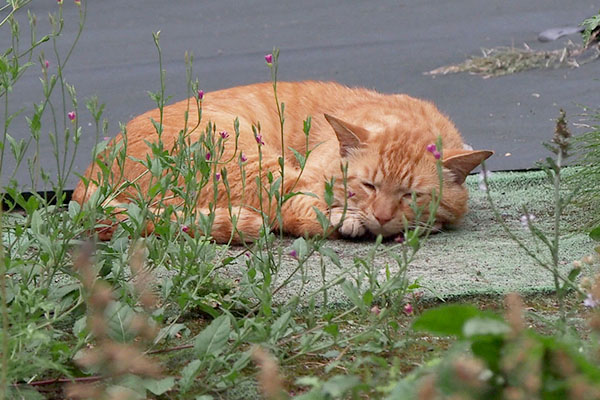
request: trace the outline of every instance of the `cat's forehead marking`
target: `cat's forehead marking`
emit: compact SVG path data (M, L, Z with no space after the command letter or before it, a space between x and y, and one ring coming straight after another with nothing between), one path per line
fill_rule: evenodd
M362 126L370 132L376 134L384 133L387 130L392 126L396 125L401 122L399 115L389 114L378 115L376 120L363 122Z
M363 126L366 130L373 134L377 134L383 132L385 129L385 124L383 124L379 122L372 122L370 123L364 123Z

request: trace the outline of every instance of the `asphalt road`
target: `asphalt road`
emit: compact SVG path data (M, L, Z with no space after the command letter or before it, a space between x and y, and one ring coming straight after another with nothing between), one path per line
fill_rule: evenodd
M456 0L450 3L430 0L326 1L311 0L293 1L263 0L259 1L137 0L126 1L88 1L86 28L63 74L75 86L80 102L80 118L83 126L82 143L75 156L74 169L80 172L90 163L94 132L82 100L94 95L106 104L105 112L111 136L118 132L119 124L155 106L146 93L159 89L159 70L152 32L160 31L168 94L175 100L186 98L184 52L195 54L194 73L205 91L268 80L270 75L262 57L276 46L281 49L280 80L333 80L349 85L364 86L386 92L402 92L431 100L454 120L468 142L475 148L493 149L497 152L487 165L494 170L526 169L548 154L540 143L551 138L558 109L565 108L575 123L581 110L579 104L598 107L600 62L590 63L581 67L531 71L492 79L463 74L432 77L422 73L444 65L457 63L485 48L526 44L535 49L550 49L563 46L566 40L581 41L577 34L552 42L537 42L538 33L549 28L576 25L599 10L598 4L590 0ZM36 64L15 86L9 98L9 110L26 109L10 124L9 133L16 138L29 138L25 116L31 115L32 104L41 100L40 67ZM65 29L58 48L62 52L74 36L78 25L78 10L71 0L64 0ZM47 14L58 9L55 0L34 0L28 8L38 16L38 29L42 34L47 28ZM57 169L47 138L53 126L44 123L41 145L42 165L53 175ZM9 32L5 25L0 30L0 53L9 47ZM27 168L20 167L14 176L24 185L30 181ZM47 44L43 49L52 69L56 64L51 45ZM7 158L2 173L4 177L14 172L14 162ZM73 175L66 184L69 189L75 185L77 178ZM4 125L4 113L0 113L0 124ZM23 11L19 20L26 21Z

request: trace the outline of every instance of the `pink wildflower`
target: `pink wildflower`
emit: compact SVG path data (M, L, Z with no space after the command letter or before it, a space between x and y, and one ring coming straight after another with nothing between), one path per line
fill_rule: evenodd
M273 55L271 54L267 54L266 56L265 54L265 59L268 65L272 64L273 60Z
M181 231L185 233L188 233L190 229L189 226L185 225L182 225L181 227Z
M351 191L348 191L347 196L349 198L350 198L355 196L355 193Z
M426 150L431 153L434 153L432 152L437 151L437 148L435 144L430 144L426 146Z
M73 111L71 111L67 113L67 115L70 121L74 121L76 117L76 113Z
M46 69L49 68L50 63L48 62L50 61L46 60L44 61L44 65Z
M287 254L291 257L295 259L299 258L298 257L297 253L295 249L293 249Z
M210 152L207 152L205 156L205 157L208 162L211 158L211 156Z
M229 138L229 133L226 131L222 131L221 130L220 135L222 139L226 139Z
M434 152L432 153L435 159L438 160L441 158L441 153L439 151L435 150L436 151L432 151Z
M215 180L218 181L220 180L221 175L220 173L216 173L215 176Z
M241 152L240 157L241 162L245 162L247 161L247 157L243 152L242 154Z
M197 94L198 94L198 99L201 100L202 100L204 95L204 91L200 89Z
M262 139L262 135L260 134L256 134L255 137L256 142L260 145L264 145L265 144L263 140Z
M413 309L412 305L409 303L408 303L404 306L403 311L408 315L412 315L414 310Z
M381 311L379 307L376 305L375 305L371 308L370 312L375 315L377 316L379 315Z

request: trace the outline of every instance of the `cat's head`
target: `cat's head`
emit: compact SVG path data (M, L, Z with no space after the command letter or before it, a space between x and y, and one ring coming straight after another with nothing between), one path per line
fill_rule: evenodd
M429 205L434 191L439 194L440 181L434 154L427 150L427 146L436 140L434 135L409 135L401 127L391 126L382 131L374 133L329 115L324 115L333 128L338 138L342 160L348 164L347 181L348 207L361 213L363 224L373 234L387 236L396 235L404 231L404 218L413 226L426 220L429 214ZM483 150L479 151L449 148L443 150L442 167L443 182L442 191L442 198L436 214L436 225L455 223L466 213L468 194L464 184L466 176L484 160L493 155L492 151ZM413 196L424 211L418 222L412 207ZM336 200L340 205L344 205L344 189L339 185L336 189Z

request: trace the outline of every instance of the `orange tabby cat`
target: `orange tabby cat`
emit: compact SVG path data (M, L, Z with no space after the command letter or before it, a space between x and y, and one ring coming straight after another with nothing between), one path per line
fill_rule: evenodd
M284 191L309 192L317 196L301 195L293 196L282 205L282 229L293 236L314 235L323 233L313 208L320 210L336 225L340 222L346 199L348 211L334 236L355 237L367 234L393 236L404 230L403 217L414 224L414 214L410 207L411 193L415 192L418 205L428 205L433 190L440 190L434 154L426 149L441 135L443 143L443 197L436 216L436 227L457 222L467 211L467 191L463 184L467 174L491 155L491 151L465 150L460 134L450 120L438 111L433 104L404 95L388 95L361 88L350 88L334 83L309 81L293 83L279 82L277 88L279 101L285 103L285 158ZM262 152L263 183L268 170L278 177L280 168L278 162L282 149L280 126L272 85L267 82L207 93L202 100L202 118L200 126L192 135L198 137L209 121L216 125L216 132L227 131L232 133L224 143L223 160L231 158L235 161L226 170L231 193L229 198L221 181L218 186L214 225L210 233L217 242L237 241L256 238L263 223L260 213L259 195L255 181L259 174L258 147ZM160 120L159 110L152 110L135 118L127 124L127 155L143 160L150 151L146 142L157 141L157 132L150 119ZM184 114L190 104L186 100L164 108L162 137L165 148L171 149L179 133L184 127ZM122 174L122 181L136 182L144 193L148 190L149 176L140 163L127 159ZM303 123L307 116L313 116L307 149L313 150L301 175L298 162L289 147L303 154L307 151ZM198 211L208 213L209 204L214 198L213 185L207 185L199 196ZM88 188L81 181L72 197L80 203L86 202L97 187L91 182ZM324 199L324 183L334 177L334 205L329 209ZM270 228L278 228L276 209L262 209L270 218ZM245 159L246 191L242 186L241 172L236 161L241 157ZM127 203L132 194L125 192L109 204ZM235 146L233 120L239 118L239 144ZM233 205L232 214L237 216L237 231L233 232L228 202ZM99 167L92 164L84 176L94 179ZM346 191L340 166L348 162ZM195 126L198 122L194 112L189 112L188 126ZM258 138L252 131L252 124L262 127ZM177 205L182 201L173 196L166 203ZM119 176L117 165L113 165L114 176ZM106 240L112 235L110 231L101 236Z

